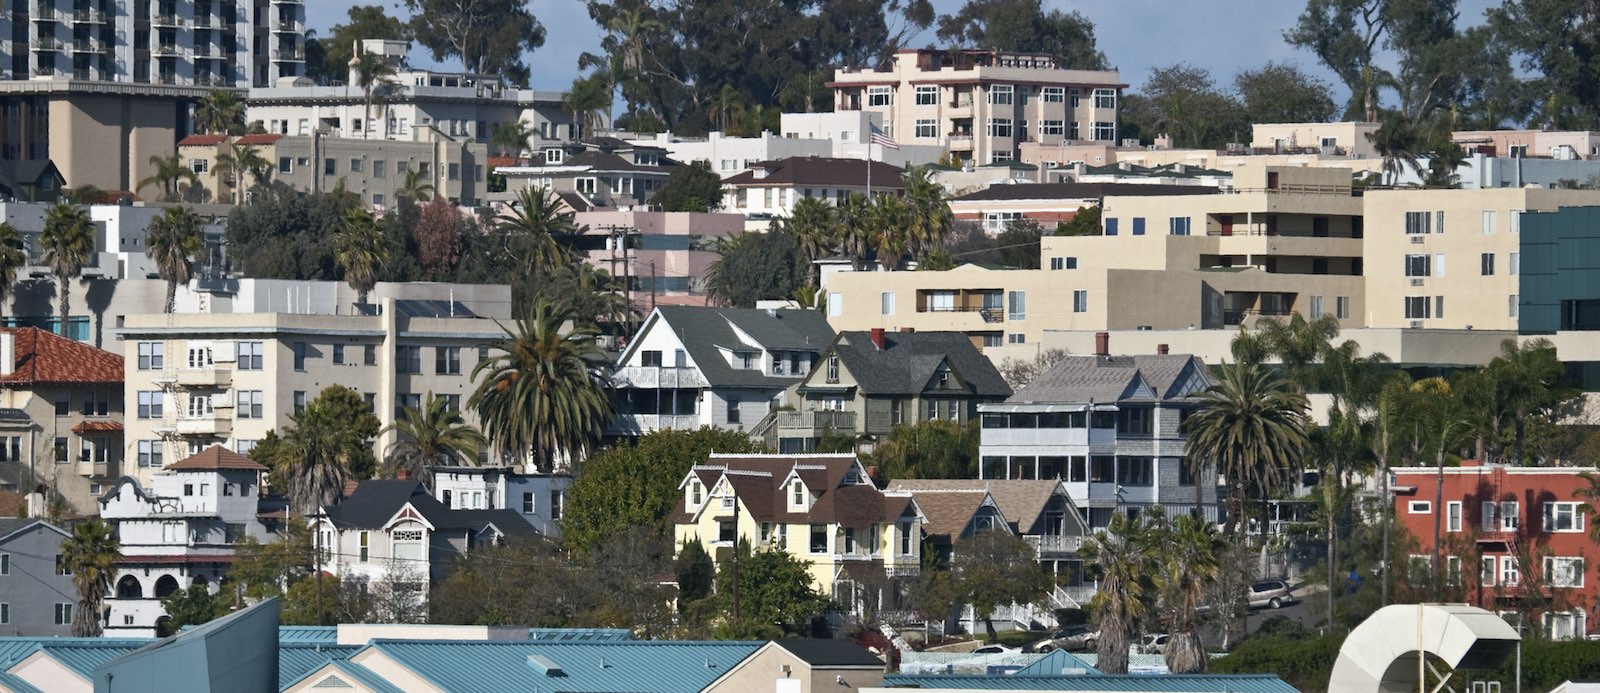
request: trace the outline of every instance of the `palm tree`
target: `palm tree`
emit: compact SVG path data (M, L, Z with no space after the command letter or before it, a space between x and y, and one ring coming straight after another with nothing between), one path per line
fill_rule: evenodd
M165 309L168 314L173 313L177 286L188 282L192 273L193 262L199 255L203 247L201 232L202 221L199 215L188 207L169 207L151 222L146 241L146 255L155 262L159 276L167 283Z
M349 462L353 451L365 448L365 441L360 439L357 431L326 398L320 397L309 402L300 413L291 415L292 425L285 429L281 440L284 447L278 471L288 479L287 495L292 510L309 517L338 499L350 474Z
M540 471L551 471L559 457L571 462L581 459L597 444L613 412L610 396L605 354L594 339L597 332L566 304L538 299L513 328L504 328L505 338L490 346L493 355L476 366L472 377L480 383L467 404L475 409L487 435L501 450L520 459L530 458Z
M866 271L873 244L871 217L872 205L863 195L850 194L838 204L835 214L838 226L837 238L845 255L849 257L855 270Z
M813 285L820 284L819 269L815 262L836 252L838 227L834 207L818 198L805 197L795 203L788 223L799 239L807 265L807 276Z
M574 128L573 139L578 140L591 135L593 129L602 124L600 111L610 107L611 95L598 74L590 77L581 77L574 80L564 101L565 109L571 114Z
M398 472L405 471L409 476L431 486L432 467L443 465L471 465L476 463L478 453L487 446L487 438L475 428L466 424L459 410L450 408L445 398L435 397L431 391L421 408L406 408L397 421L385 430L396 432L401 440L390 450L387 461L391 474L398 476Z
M219 180L226 179L233 188L236 205L243 205L246 188L245 181L246 175L252 176L256 185L263 185L270 177L270 164L260 153L259 149L250 145L241 146L236 143L229 143L227 150L217 156L217 173Z
M39 238L39 245L44 254L44 260L53 275L58 291L57 305L60 335L69 336L68 326L70 314L69 281L78 277L94 252L96 243L95 228L86 211L74 205L60 203L50 208L46 216L45 227Z
M246 128L244 103L231 91L220 89L212 89L196 104L194 116L196 128L207 133L236 135L244 132Z
M1449 381L1435 376L1411 384L1412 401L1419 430L1419 442L1435 454L1436 482L1434 508L1440 510L1434 513L1433 542L1434 549L1433 566L1442 567L1442 521L1444 505L1443 494L1445 458L1450 451L1459 449L1468 439L1473 427L1472 417L1468 408L1454 392ZM1434 601L1441 601L1443 571L1435 569L1434 574Z
M1195 397L1199 406L1184 422L1188 462L1199 479L1203 470L1210 468L1225 476L1229 484L1228 513L1225 530L1231 534L1239 526L1247 488L1253 485L1265 491L1283 482L1307 445L1306 400L1291 383L1262 366L1235 363L1219 366L1217 382Z
M1205 670L1208 657L1200 637L1198 611L1208 587L1218 580L1222 568L1219 557L1224 547L1223 541L1217 536L1214 525L1189 515L1181 515L1163 528L1157 582L1162 588L1165 610L1171 617L1169 632L1170 636L1164 650L1165 659L1171 673L1199 673Z
M1096 667L1107 674L1122 674L1127 672L1129 646L1138 633L1140 621L1147 611L1146 589L1158 562L1158 546L1149 536L1149 528L1139 519L1118 512L1112 516L1108 527L1085 541L1080 552L1099 579L1099 589L1088 606L1099 628Z
M1382 387L1372 405L1372 430L1367 439L1376 464L1375 473L1378 480L1379 497L1385 504L1392 503L1388 481L1388 471L1394 451L1406 447L1405 438L1415 436L1417 430L1410 418L1413 413L1410 406L1411 394L1409 375L1402 371L1395 373L1390 381ZM1383 554L1385 561L1381 586L1381 605L1388 605L1391 571L1389 565L1392 509L1385 507L1380 515Z
M544 187L528 187L518 191L516 201L496 218L496 229L506 236L508 245L518 246L512 253L521 266L535 272L547 271L563 264L569 259L561 243L582 231L575 221L575 213Z
M522 152L528 148L528 141L534 133L523 120L509 122L499 123L493 128L489 144L500 156L515 157L520 157Z
M946 201L946 193L943 187L931 178L931 170L926 167L912 167L904 173L905 189L904 201L909 209L907 232L910 252L920 263L929 253L937 251L954 226L953 215Z
M186 180L192 184L198 181L198 176L187 165L177 153L168 156L152 155L149 159L149 163L154 169L154 173L138 182L136 187L141 190L151 185L160 185L163 192L163 201L172 202L177 201L179 191L178 182Z
M350 67L355 76L356 84L364 93L364 112L363 131L365 140L371 138L371 113L375 100L375 94L383 87L392 83L396 74L396 66L388 57L378 54L364 52L352 58Z
M1407 168L1417 172L1420 168L1418 149L1421 144L1421 134L1414 123L1400 115L1391 115L1383 120L1379 128L1365 135L1383 160L1383 169L1385 181L1389 185L1397 185L1400 177Z
M117 563L121 557L120 546L112 528L99 518L92 518L74 525L71 536L62 543L59 556L60 568L70 574L78 595L78 600L72 620L72 634L76 637L99 637L103 629L101 614L103 602L110 592Z
M1310 386L1315 365L1324 358L1330 347L1330 341L1339 334L1339 323L1333 315L1325 315L1309 321L1297 311L1286 322L1272 318L1263 319L1258 324L1259 335L1270 355L1278 359L1286 375L1303 394Z
M435 187L424 178L422 172L417 169L408 169L405 173L403 185L394 192L396 199L407 198L419 203L430 201Z
M908 249L907 226L908 209L901 198L891 196L881 200L871 207L869 215L869 222L871 229L871 242L876 261L886 271L892 271L899 267Z
M340 227L334 237L335 260L344 273L345 280L358 294L357 304L366 304L368 295L378 281L379 274L388 263L388 250L382 231L370 213L357 207L346 210Z
M7 223L0 222L0 310L3 310L5 299L9 297L16 282L18 270L26 265L27 260L22 237L16 228Z

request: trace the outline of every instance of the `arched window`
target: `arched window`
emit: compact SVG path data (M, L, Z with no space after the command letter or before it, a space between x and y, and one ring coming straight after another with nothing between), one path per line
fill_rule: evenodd
M143 597L142 587L136 578L131 575L125 575L117 582L116 589L116 595L118 599L139 599Z
M163 599L171 595L179 590L179 585L176 579L170 575L164 575L156 581L155 585L154 596L159 599Z

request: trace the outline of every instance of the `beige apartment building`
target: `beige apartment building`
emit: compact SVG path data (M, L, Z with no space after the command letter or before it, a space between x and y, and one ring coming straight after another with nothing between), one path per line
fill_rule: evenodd
M1286 123L1254 124L1252 128L1251 153L1268 154L1280 154L1299 153L1362 159L1369 159L1381 156L1368 138L1381 124L1373 122L1348 121L1332 123Z
M487 189L487 145L440 136L433 130L420 131L417 141L404 141L333 138L314 133L309 136L258 134L231 138L220 135L192 135L176 143L178 154L198 176L200 190L195 193L199 200L226 203L237 199L231 176L223 176L217 167L218 157L236 147L251 147L269 164L268 178L303 192L327 192L337 188L342 180L346 191L358 196L364 204L380 211L395 203L396 191L404 186L409 172L417 171L425 183L434 187L429 196L441 196L460 205L480 204ZM253 187L256 178L248 176L245 181ZM155 190L145 189L147 196Z
M1600 205L1600 191L1528 187L1463 190L1394 190L1368 191L1363 199L1367 226L1365 254L1368 302L1364 325L1376 328L1406 328L1504 330L1517 331L1520 269L1520 216L1527 211L1553 211L1561 207Z
M1223 329L1297 311L1314 316L1332 314L1347 326L1358 326L1363 315L1362 198L1353 196L1348 170L1267 166L1244 169L1236 175L1236 188L1224 193L1103 198L1102 236L1041 238L1040 270L991 269L967 264L948 271L888 272L832 272L825 275L829 321L837 331L873 328L962 331L981 347L1039 344L1046 330L1110 330Z
M291 425L291 417L328 386L346 386L361 393L386 428L404 408L421 406L430 392L463 410L468 423L477 423L474 415L463 407L475 387L471 371L487 354L483 346L505 336L498 322L510 318L510 291L504 286L379 284L369 305L353 311L348 288L331 282L261 282L226 296L214 294L202 302L217 311L127 316L117 332L125 364L125 471L147 484L154 472L215 444L246 455L267 432ZM374 448L380 461L394 440L394 433L381 435Z
M957 160L978 164L1017 161L1021 144L1035 142L1048 146L1084 141L1116 143L1118 102L1124 85L1117 71L1065 70L1051 55L972 50L912 49L897 52L890 67L878 70L846 67L836 71L832 83L836 111L863 111L880 113L884 130L901 144L945 146Z

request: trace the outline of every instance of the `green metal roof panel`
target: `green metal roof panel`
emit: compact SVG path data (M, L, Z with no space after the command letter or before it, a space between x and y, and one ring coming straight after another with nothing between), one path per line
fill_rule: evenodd
M1016 674L991 676L973 675L945 675L923 676L889 675L884 678L884 686L932 689L1067 691L1086 693L1111 692L1144 693L1297 693L1296 689L1273 675L1121 675L1033 676Z
M41 690L13 675L0 671L0 687L13 693L44 693Z
M615 628L529 628L529 640L540 641L630 641L635 640L633 633L629 629Z
M378 693L405 693L404 690L392 684L380 676L361 666L344 660L339 660L332 662L340 674L356 680L364 686L370 688Z
M763 642L610 641L606 642L542 641L520 642L403 641L374 639L371 646L440 688L453 691L485 691L514 690L523 693L599 693L625 691L632 693L689 693L699 691L757 650ZM549 676L527 662L535 655L559 666L559 674Z
M40 643L39 647L48 656L87 679L91 679L96 669L101 665L124 656L150 644L150 640L132 641L117 641L83 642L87 639L76 639L70 642L63 642L50 639Z
M1064 671L1068 669L1083 669L1085 674L1098 675L1103 673L1081 658L1066 651L1057 649L1015 673L1017 675L1064 675Z
M318 626L280 625L278 631L280 644L289 643L314 643L337 644L337 626Z
M346 659L362 649L361 646L335 645L316 643L288 643L280 640L279 651L279 681L285 686L320 668L329 661Z

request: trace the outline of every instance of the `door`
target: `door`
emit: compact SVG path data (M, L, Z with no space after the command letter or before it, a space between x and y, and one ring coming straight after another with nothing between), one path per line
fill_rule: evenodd
M1220 235L1225 236L1233 236L1234 216L1230 214L1228 215L1218 215L1218 219L1220 227Z

